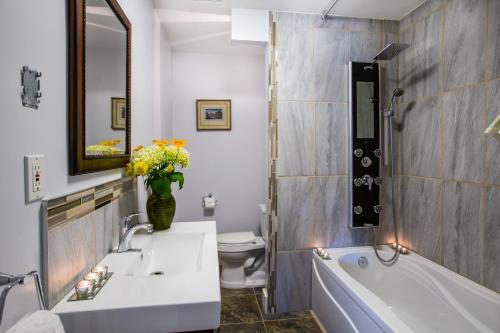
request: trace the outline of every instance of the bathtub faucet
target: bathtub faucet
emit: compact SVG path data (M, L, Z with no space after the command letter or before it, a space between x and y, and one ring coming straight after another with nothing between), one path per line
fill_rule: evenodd
M369 192L370 190L371 192L374 181L374 179L369 175L365 175L362 177L363 183L363 184L368 186Z

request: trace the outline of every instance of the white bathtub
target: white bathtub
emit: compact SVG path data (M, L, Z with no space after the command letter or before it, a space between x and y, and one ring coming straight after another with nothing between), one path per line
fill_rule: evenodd
M378 261L371 247L328 249L332 260L323 260L315 253L313 260L312 304L314 312L328 333L348 333L353 332L366 333L386 332L405 333L409 332L420 333L433 332L448 333L470 333L474 332L491 333L500 333L500 295L418 255L414 254L399 257L398 262L392 266L385 266ZM359 257L366 257L369 265L363 269L358 263ZM380 252L386 258L391 256L391 249L387 248Z

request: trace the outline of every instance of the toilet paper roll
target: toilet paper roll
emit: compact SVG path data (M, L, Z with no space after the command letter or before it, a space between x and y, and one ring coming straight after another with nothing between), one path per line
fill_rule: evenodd
M214 198L210 197L206 197L202 200L204 200L204 205L203 205L205 209L211 210L215 209L216 205L216 200Z

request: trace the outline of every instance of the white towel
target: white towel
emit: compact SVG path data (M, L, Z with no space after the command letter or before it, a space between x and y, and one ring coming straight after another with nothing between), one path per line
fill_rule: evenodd
M65 333L64 328L58 316L49 311L37 311L23 318L5 333Z

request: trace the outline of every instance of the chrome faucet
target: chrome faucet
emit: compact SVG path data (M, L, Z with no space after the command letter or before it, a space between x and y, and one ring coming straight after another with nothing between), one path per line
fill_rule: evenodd
M136 232L140 230L144 230L148 233L153 233L153 225L148 223L138 223L130 228L130 224L132 217L142 215L142 213L136 213L123 218L120 223L120 237L117 252L120 253L124 252L133 251L130 247L130 242L133 236Z
M130 227L130 223L133 217L143 216L142 215L144 214L139 212L140 213L134 213L122 218L122 219L120 222L120 231L119 238L122 239Z

